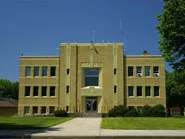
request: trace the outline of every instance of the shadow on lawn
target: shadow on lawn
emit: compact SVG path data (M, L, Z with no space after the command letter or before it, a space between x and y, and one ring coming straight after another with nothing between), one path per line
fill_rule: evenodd
M22 137L31 138L31 134L40 133L42 133L50 131L59 131L59 128L60 128L60 131L62 131L62 127L50 127L49 128L41 127L37 126L29 125L10 123L0 123L0 138L4 137L3 136L7 138L8 137Z

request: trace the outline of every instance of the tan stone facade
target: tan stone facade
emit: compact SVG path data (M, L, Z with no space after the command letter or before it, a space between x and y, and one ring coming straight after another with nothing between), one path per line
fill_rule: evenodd
M84 113L88 112L107 113L109 109L117 105L137 106L161 104L166 105L165 86L165 77L164 58L160 56L141 55L135 56L123 56L123 43L61 43L60 56L52 56L54 57L46 56L20 56L20 79L18 113L21 114L46 114L53 113L54 110L59 109L65 109L70 113Z

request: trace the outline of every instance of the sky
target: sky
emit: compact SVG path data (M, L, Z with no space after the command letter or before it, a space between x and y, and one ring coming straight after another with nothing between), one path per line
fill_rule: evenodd
M162 0L0 0L0 78L4 78L13 81L19 81L19 68L20 56L22 53L26 56L35 56L39 55L44 56L55 56L59 54L59 51L60 43L68 43L72 42L83 43L89 43L93 38L92 33L94 29L94 42L106 42L104 43L113 42L124 42L125 51L126 55L140 55L145 49L152 55L159 55L163 54L159 50L159 46L158 41L161 39L156 27L160 23L157 20L157 15L163 12L163 6L164 4ZM122 29L124 38L122 41L121 33ZM122 22L121 24L121 29L120 31L120 17Z

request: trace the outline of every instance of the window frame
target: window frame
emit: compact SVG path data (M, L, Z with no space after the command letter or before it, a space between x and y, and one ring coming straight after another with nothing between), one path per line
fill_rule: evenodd
M42 77L47 77L48 75L48 67L46 66L42 66ZM43 73L45 73L44 69L46 69L46 74Z
M42 86L41 89L41 96L43 97L47 97L47 90L47 86ZM46 95L43 95L43 88L45 88L45 93Z
M145 77L150 77L151 75L150 70L151 72L151 66L146 66L144 67L145 73ZM147 70L145 69L149 68L149 72L147 72ZM149 73L149 75L146 75L146 73Z
M55 77L56 75L56 66L51 66L50 69L50 75L51 77ZM53 70L52 71L52 69L53 69Z
M114 94L118 93L117 92L117 85L114 85Z
M24 96L26 97L30 97L31 89L31 87L29 86L25 86L25 91ZM27 92L28 90L27 89L29 88L29 92ZM29 95L26 94L28 93Z
M39 86L33 86L33 95L34 97L38 97L39 95ZM37 95L35 95L35 88L37 88Z
M158 86L154 86L154 97L160 97L160 87ZM156 96L155 88L158 88L158 93L157 91L158 95L157 94Z
M33 74L34 77L39 77L39 71L40 71L40 67L39 66L34 66L34 73ZM36 73L38 73L36 74ZM37 72L36 71L37 71Z
M151 97L151 86L145 86L145 96L147 97ZM148 91L147 93L147 88L149 88L149 95L147 95Z
M55 97L56 95L56 87L54 86L50 86L50 97ZM55 90L52 90L53 89ZM54 94L54 95L53 96L53 94Z
M143 93L142 90L142 86L137 86L136 90L137 88L136 92L137 90L136 94L137 96L138 97L142 97L142 93ZM140 93L139 91L138 93L138 90L140 87L141 89L141 95L138 95L139 92Z
M31 77L31 66L27 66L25 67L25 77ZM29 73L29 75L26 74ZM29 70L28 69L29 69ZM28 71L27 71L28 70ZM29 72L28 71L29 71Z
M133 77L134 75L134 67L132 66L128 66L128 73L128 77ZM131 73L129 69L132 68L132 69ZM129 74L132 73L132 75Z
M134 95L134 86L128 86L128 97L133 97ZM132 93L131 91L132 95L130 95L130 94L130 88L132 88Z

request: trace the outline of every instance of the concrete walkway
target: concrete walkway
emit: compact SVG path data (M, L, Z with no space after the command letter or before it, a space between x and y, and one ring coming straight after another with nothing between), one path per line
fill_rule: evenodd
M25 130L14 130L16 131L10 130L0 130L0 137L8 135L11 136L17 135L15 136L21 136L26 135L32 137L52 137L50 136L57 137L63 136L67 137L71 136L75 137L86 136L107 137L116 137L121 136L128 137L141 137L145 136L152 137L185 137L185 130L116 130L104 129L100 129L101 119L102 118L77 118L73 119L64 123L57 125L47 129L43 129Z

